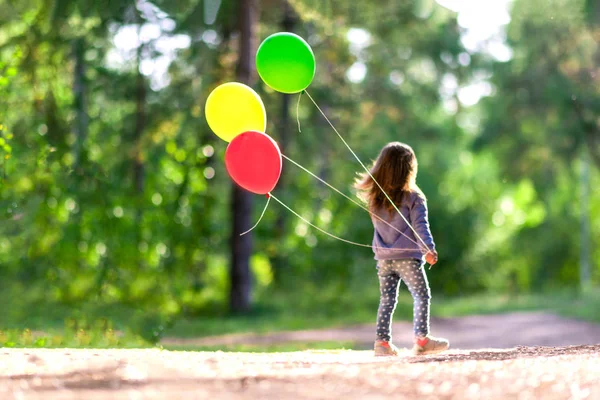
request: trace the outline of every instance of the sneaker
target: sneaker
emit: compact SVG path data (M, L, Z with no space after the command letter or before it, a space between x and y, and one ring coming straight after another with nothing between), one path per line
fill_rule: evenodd
M381 340L376 340L374 346L375 357L376 356L396 356L400 353L399 352L396 346L387 341Z
M415 343L413 347L413 353L416 355L422 355L433 354L441 352L447 350L449 347L449 342L447 339L439 338L429 335L422 338L415 338Z

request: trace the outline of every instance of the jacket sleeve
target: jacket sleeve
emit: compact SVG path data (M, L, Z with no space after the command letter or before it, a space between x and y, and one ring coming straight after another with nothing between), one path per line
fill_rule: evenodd
M422 241L417 238L418 243L423 252L427 252L427 249L423 245L423 241L429 248L431 250L435 250L435 244L430 229L428 218L428 211L426 199L422 195L418 194L410 212L410 218L413 227L418 234Z

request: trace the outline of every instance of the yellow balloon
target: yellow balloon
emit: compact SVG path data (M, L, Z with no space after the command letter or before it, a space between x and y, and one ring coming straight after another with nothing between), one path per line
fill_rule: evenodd
M206 101L205 110L206 119L213 132L222 139L229 142L238 135L247 131L253 131L266 132L266 113L264 105L259 95L251 88L241 83L233 82L220 85L213 90Z

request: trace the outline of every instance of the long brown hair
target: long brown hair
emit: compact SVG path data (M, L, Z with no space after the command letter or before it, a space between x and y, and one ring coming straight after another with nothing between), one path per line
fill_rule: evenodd
M407 195L412 192L421 192L416 183L416 178L418 166L417 160L414 152L412 148L406 144L398 142L391 142L384 147L370 169L370 173L393 201L396 206L400 206ZM380 188L366 172L359 174L356 180L354 186L358 190L359 197L368 203L370 210L386 209L390 214L394 212L394 207L388 200Z

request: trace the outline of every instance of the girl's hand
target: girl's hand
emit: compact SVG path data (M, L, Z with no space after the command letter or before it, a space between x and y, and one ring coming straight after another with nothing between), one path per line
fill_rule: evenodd
M438 260L438 255L437 251L433 250L432 250L428 252L425 257L427 262L428 263L432 266L436 264Z

